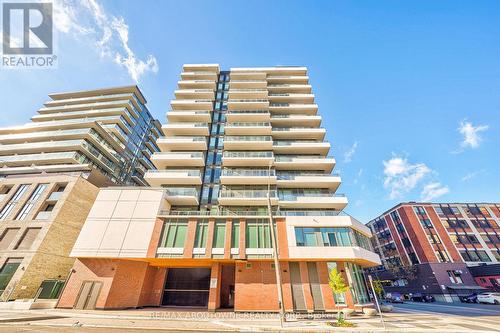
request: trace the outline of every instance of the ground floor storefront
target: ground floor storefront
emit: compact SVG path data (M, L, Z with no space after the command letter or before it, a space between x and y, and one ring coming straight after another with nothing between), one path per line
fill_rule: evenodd
M198 259L186 260L159 258L147 261L114 259L77 259L58 304L58 308L93 309L116 309L163 306L168 307L187 307L205 309L209 311L228 309L236 311L279 311L274 263L270 260L223 260L219 261ZM370 302L365 280L360 267L352 263L342 262L310 261L285 261L280 263L284 308L290 312L330 312L345 307L351 308L369 306ZM328 284L329 271L333 268L337 268L351 288L344 294L333 294Z

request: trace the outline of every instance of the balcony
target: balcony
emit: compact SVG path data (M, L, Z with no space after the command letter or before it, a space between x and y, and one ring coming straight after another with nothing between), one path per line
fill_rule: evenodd
M257 166L264 166L266 167L273 163L274 159L273 151L224 151L222 159L222 163L224 167L228 167Z
M46 202L50 202L53 203L59 201L62 196L64 192L52 192L46 200Z
M267 99L268 95L268 93L267 89L262 88L244 89L238 89L232 88L228 91L228 95L229 99Z
M268 76L267 79L268 84L278 84L282 83L291 84L308 84L309 77L306 75L288 75L290 76L282 75L277 75L275 76Z
M333 191L329 193L324 193L296 194L287 194L279 193L279 203L280 207L285 208L301 208L308 209L310 208L327 209L343 210L347 205L348 203L347 197L343 195L335 195Z
M231 123L227 123L225 127L225 133L229 135L271 135L271 124L268 122L233 122Z
M274 93L269 93L269 94L268 98L270 102L275 103L287 102L294 103L310 104L314 103L314 94L289 93L284 93L272 92Z
M270 117L270 112L267 110L234 110L230 111L227 111L226 116L227 121L230 122L248 121L251 122L269 122L271 118Z
M175 170L168 169L164 170L148 170L143 178L152 186L173 185L201 185L202 183L200 170Z
M228 185L253 185L251 184L260 185L267 185L269 182L271 185L275 185L277 180L276 175L273 169L269 174L269 170L235 169L223 169L220 179L221 184Z
M302 104L280 103L269 103L269 109L272 114L291 114L312 115L316 115L318 108L317 104Z
M151 160L157 169L165 169L166 167L179 166L187 166L200 167L204 166L205 162L204 154L201 152L158 152L153 154Z
M224 149L231 150L272 150L272 136L224 136Z
M53 211L41 211L36 215L35 220L46 220L50 219L52 212Z
M169 123L178 122L204 122L208 123L211 122L211 111L169 111L166 115Z
M268 199L267 201L268 190L234 189L222 189L219 194L218 201L220 205L229 206L263 206L267 205ZM270 191L271 199L271 204L275 206L278 202L275 189Z
M207 150L207 138L203 136L190 137L186 136L181 136L177 137L160 137L156 142L159 148L163 151L177 151L175 150L189 151L193 150L194 151Z
M277 155L275 161L275 166L277 170L320 170L327 173L331 172L335 165L335 159L331 157L319 156L312 155L308 156L307 155L299 156L289 156Z
M172 109L173 110L177 111L178 110L192 110L190 111L204 110L209 111L213 109L213 101L210 99L181 99L177 100L172 100L170 104Z
M266 99L229 99L227 103L228 109L229 110L256 110L267 109L269 106L269 101Z
M178 188L172 187L165 190L165 197L169 204L173 206L194 206L199 204L198 198L199 196L198 191L194 188L190 187L182 188Z
M231 71L231 83L233 79L234 80L265 80L266 78L266 73L262 71L251 72L249 71Z
M312 89L311 85L307 84L268 84L267 88L270 94L271 93L285 93L290 92L297 93L310 94L312 90Z
M239 79L237 80L233 78L231 78L230 85L231 89L253 89L266 88L267 86L267 81L264 79L258 80L254 80L246 79L248 80Z
M168 123L164 125L163 124L162 129L166 136L184 135L201 136L208 136L209 132L208 123Z
M273 151L278 154L319 154L324 155L328 154L330 147L330 143L328 142L303 141L299 140L294 141L282 140L273 140Z
M220 69L219 65L217 64L184 64L183 67L183 71L186 72L210 72L219 73Z
M195 99L195 100L199 99L203 99L214 100L214 90L212 89L178 89L180 90L175 90L174 92L176 99L181 99L179 100L186 99Z
M182 81L178 81L178 87L181 89L210 89L214 90L216 87L216 81L214 80L180 80Z
M314 115L294 115L276 114L271 117L271 122L273 126L284 127L293 127L297 126L312 127L319 127L321 123L322 117Z
M216 72L204 71L187 71L181 73L181 79L184 80L209 80L216 81L217 79L218 74Z
M341 177L338 175L327 174L317 173L292 173L280 172L277 177L277 184L279 188L327 188L334 192L340 186L341 182Z
M278 139L306 139L323 140L326 133L326 129L322 128L304 127L274 127L272 130L272 134L273 138Z

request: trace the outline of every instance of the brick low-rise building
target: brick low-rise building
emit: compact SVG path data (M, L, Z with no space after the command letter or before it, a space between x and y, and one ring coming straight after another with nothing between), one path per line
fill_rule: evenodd
M445 301L457 300L460 295L482 290L469 270L469 267L497 264L500 260L500 203L423 203L409 202L399 204L368 223L373 234L372 243L376 252L380 255L383 266L371 270L380 279L385 281L387 291L396 291L406 293L429 293ZM416 273L406 276L395 268L416 266Z

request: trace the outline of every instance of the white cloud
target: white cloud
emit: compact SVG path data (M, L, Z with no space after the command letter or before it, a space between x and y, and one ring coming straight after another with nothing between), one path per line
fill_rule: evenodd
M425 185L421 193L421 200L424 201L430 201L443 195L449 193L449 189L448 186L443 186L441 183L437 182L433 182Z
M390 190L389 197L393 199L401 197L416 187L419 182L428 174L432 171L423 163L410 164L406 158L395 156L387 161L383 161L385 178L384 179L384 187Z
M344 154L344 163L349 163L351 162L353 157L356 152L358 146L358 142L356 140L352 145L349 150L347 150Z
M478 133L486 131L490 127L487 125L483 125L473 126L471 122L468 122L464 120L460 122L458 130L463 136L463 140L460 145L462 149L467 148L478 148L482 139Z
M468 173L461 178L461 181L468 181L474 178L480 174L484 173L487 170L483 169L480 169L482 170L479 170Z
M361 177L364 171L362 168L360 168L357 173L356 176L353 181L353 184L357 184L359 181L359 180Z
M159 69L157 60L154 55L148 55L145 60L138 59L135 53L129 45L129 27L123 18L108 14L100 4L95 0L60 0L55 2L54 15L54 24L57 30L61 32L86 41L93 45L101 57L110 59L120 66L126 69L131 78L136 82L147 72L157 73Z

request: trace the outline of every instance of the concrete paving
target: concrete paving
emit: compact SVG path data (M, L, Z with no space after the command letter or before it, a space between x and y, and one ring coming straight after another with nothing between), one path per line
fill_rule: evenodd
M350 321L356 324L356 328L347 329L334 328L327 325L327 321L334 321L318 314L314 317L298 319L289 318L281 330L277 314L261 314L222 312L211 313L203 311L184 311L168 309L150 309L111 311L51 310L0 311L0 332L97 332L128 332L133 333L146 330L172 332L267 332L271 331L322 332L331 331L344 332L419 332L450 333L467 332L471 333L500 332L500 307L471 304L461 305L434 303L430 304L414 303L396 304L394 313L384 314L385 328L378 317L367 318L360 315L351 317Z

